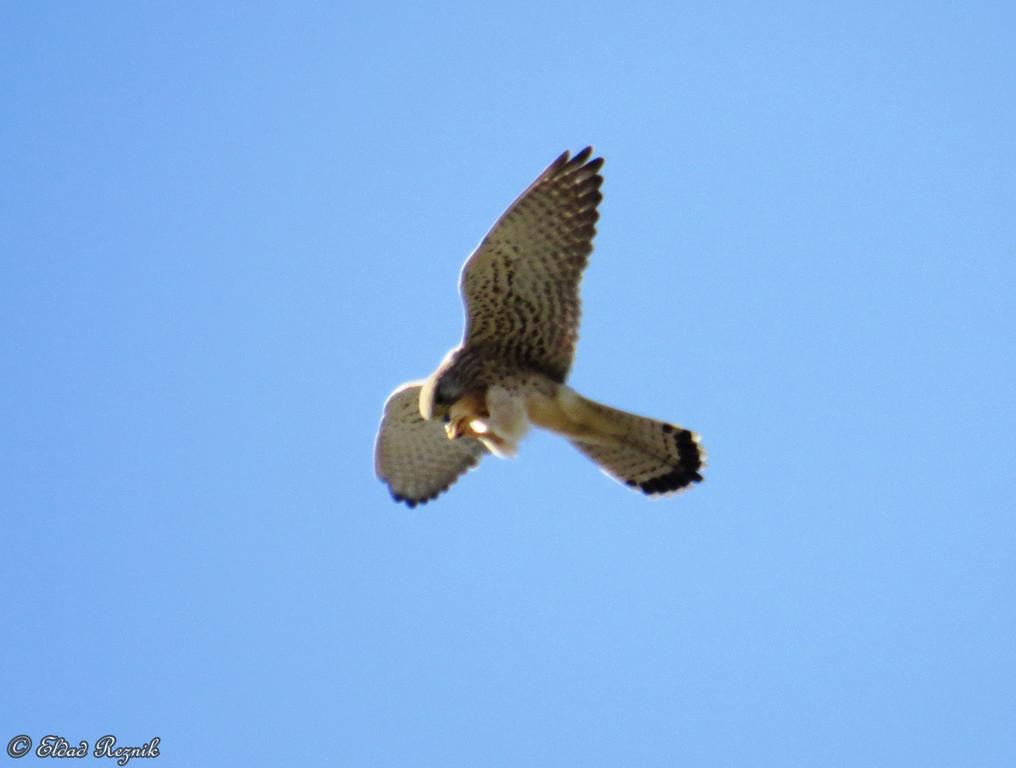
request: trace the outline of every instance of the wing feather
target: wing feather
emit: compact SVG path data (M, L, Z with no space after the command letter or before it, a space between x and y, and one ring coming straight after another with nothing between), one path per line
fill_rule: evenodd
M476 465L487 450L477 439L465 437L449 440L440 421L425 421L419 412L419 398L422 382L411 382L397 389L387 400L375 445L375 471L379 478L387 484L395 500L405 502L410 508L433 499L446 490L465 472Z
M600 194L602 158L591 159L592 147L587 147L572 158L567 151L556 159L502 215L463 266L460 285L466 308L465 346L479 347L522 368L541 372L563 383L573 360L580 316L579 282L592 248Z

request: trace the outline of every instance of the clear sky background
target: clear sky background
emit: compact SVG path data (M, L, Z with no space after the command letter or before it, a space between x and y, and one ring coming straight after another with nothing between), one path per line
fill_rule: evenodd
M1009 3L523 3L8 4L0 24L0 249L1 557L0 739L56 733L75 743L113 732L126 745L162 738L157 768L200 765L483 766L1010 766L1016 764L1016 92L1015 13ZM559 152L592 143L606 159L599 237L583 285L584 323L571 383L586 395L696 429L710 454L705 483L678 497L653 502L608 479L562 439L535 433L514 462L489 459L438 501L412 511L394 503L373 474L372 445L384 398L401 382L427 375L461 336L458 269L498 214Z

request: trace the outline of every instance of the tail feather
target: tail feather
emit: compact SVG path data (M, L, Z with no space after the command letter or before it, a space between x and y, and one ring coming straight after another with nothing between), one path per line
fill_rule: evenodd
M590 428L588 432L569 435L571 442L606 473L619 481L648 495L667 494L687 487L702 480L701 470L704 464L705 454L693 432L671 424L615 409L575 395L566 406L570 417Z

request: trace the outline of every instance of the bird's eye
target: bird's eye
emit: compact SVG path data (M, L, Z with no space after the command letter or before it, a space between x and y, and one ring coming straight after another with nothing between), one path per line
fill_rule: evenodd
M445 424L450 422L450 414L451 413L447 412L442 416L442 420Z

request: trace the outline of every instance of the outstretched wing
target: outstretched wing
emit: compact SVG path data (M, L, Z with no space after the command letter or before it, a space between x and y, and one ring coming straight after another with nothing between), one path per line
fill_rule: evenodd
M482 347L491 354L527 369L539 371L562 383L573 361L580 315L579 282L592 248L600 194L602 157L589 160L593 149L589 146L570 159L567 151L557 158L503 214L464 265L460 283L466 311L465 347Z
M379 478L387 484L394 498L412 507L432 499L447 489L466 471L475 466L487 451L483 444L474 438L465 437L449 440L441 422L423 420L419 410L419 398L422 382L411 382L400 387L387 400L375 445L375 469Z

